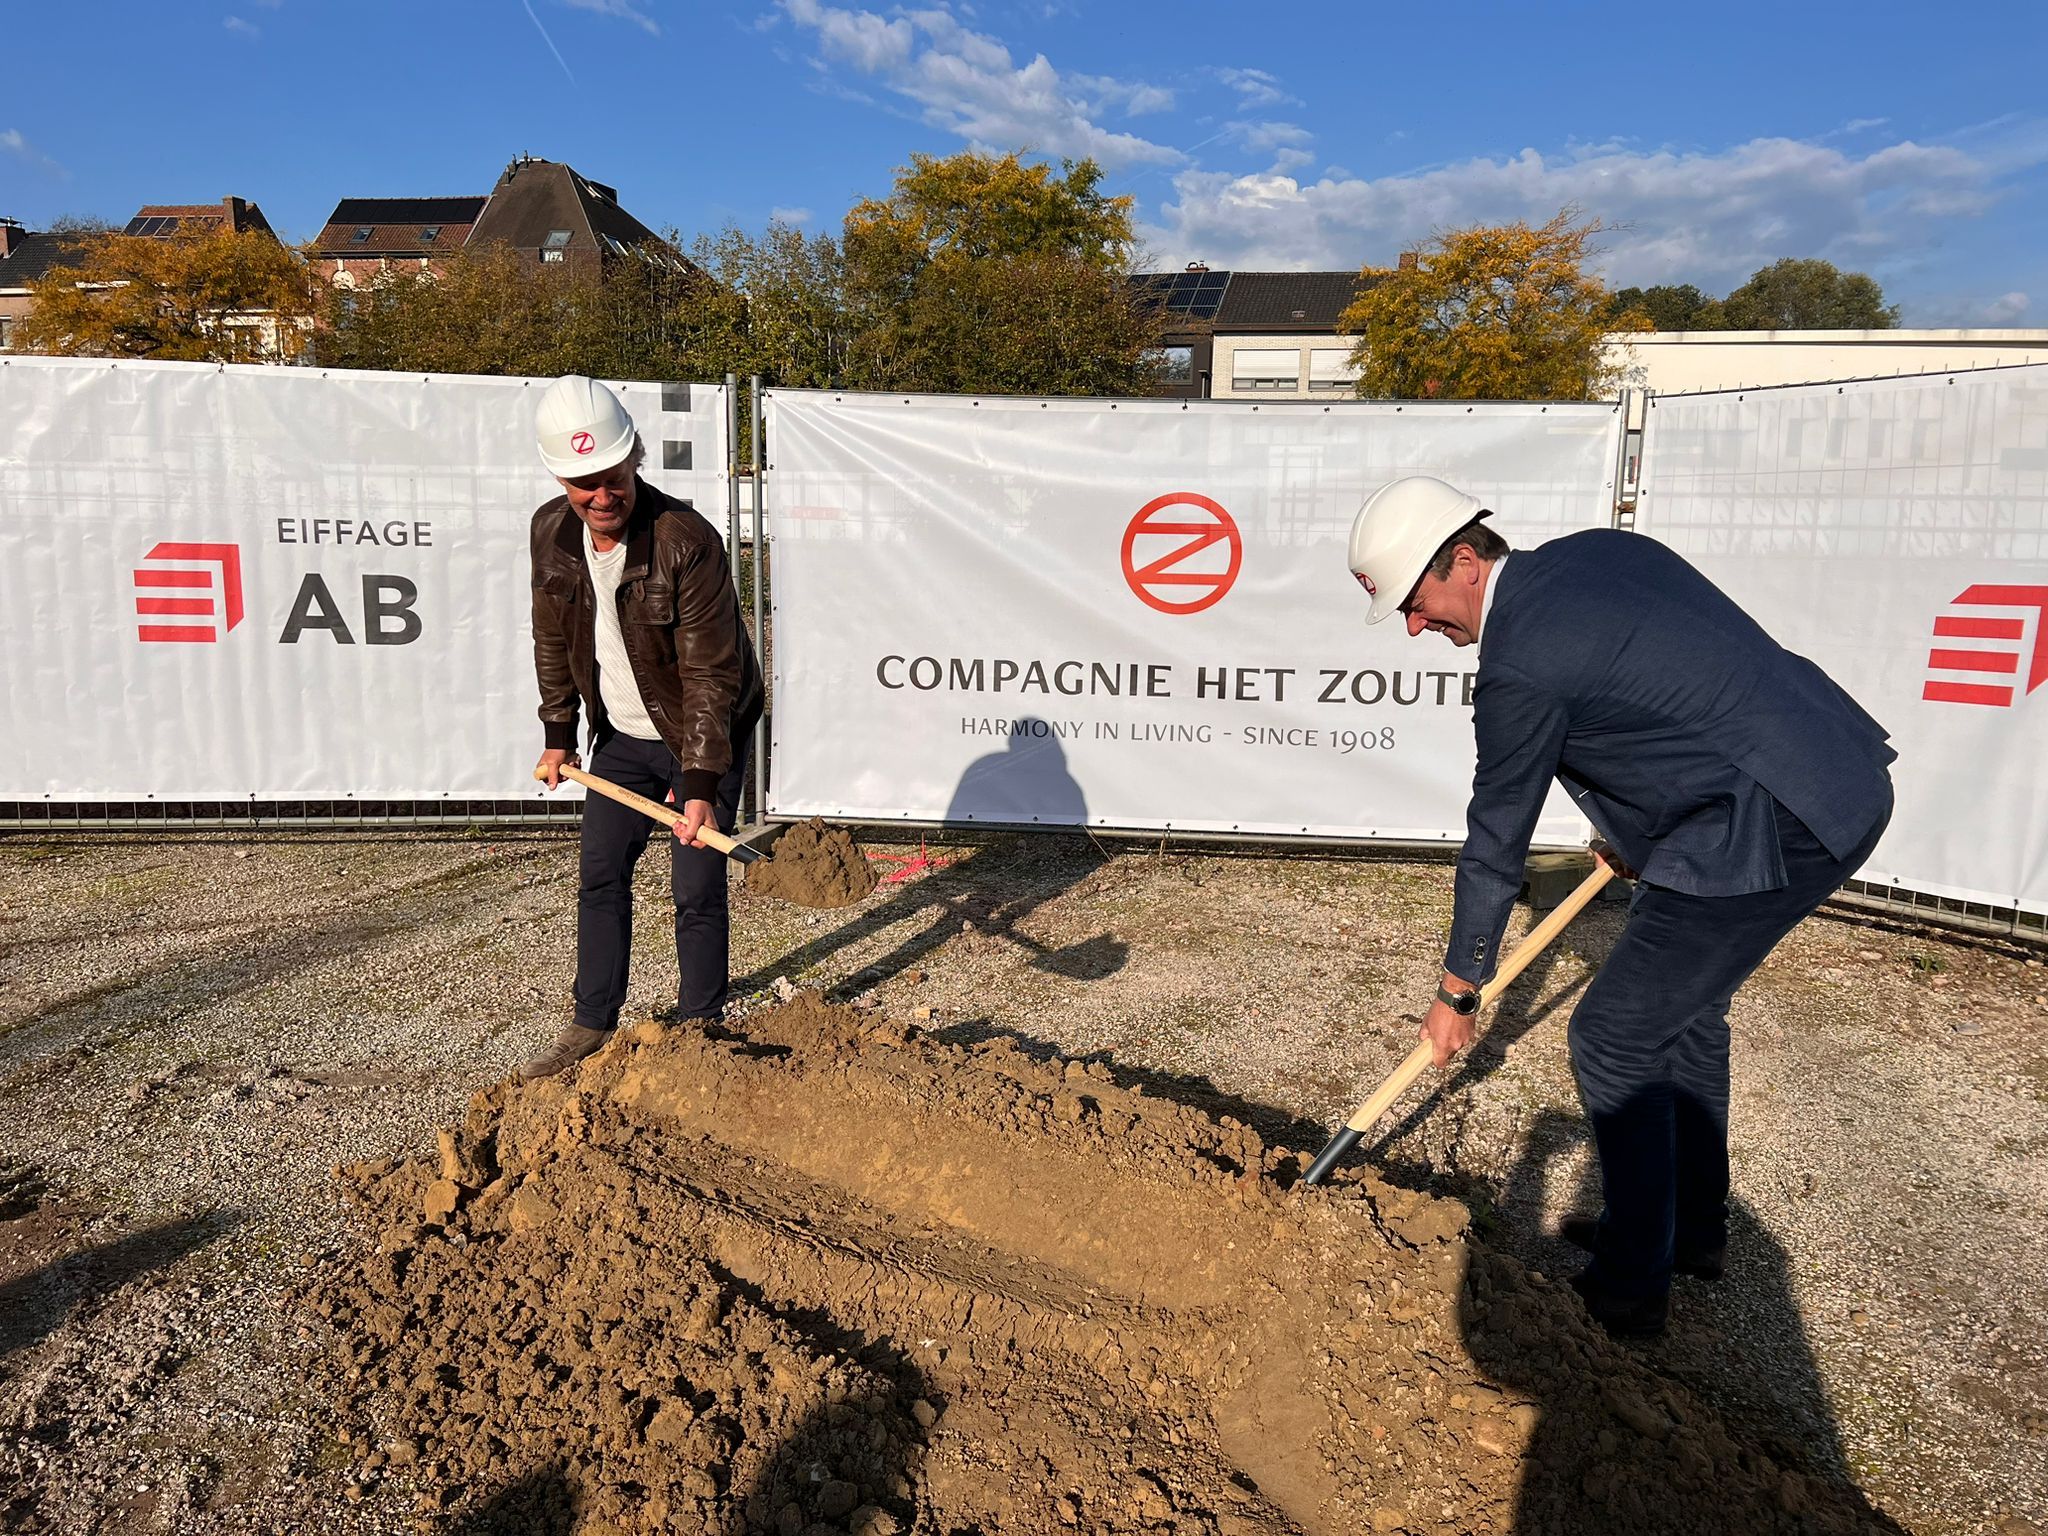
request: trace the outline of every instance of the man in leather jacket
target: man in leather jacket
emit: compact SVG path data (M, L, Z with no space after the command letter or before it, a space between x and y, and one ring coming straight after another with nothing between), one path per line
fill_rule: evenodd
M683 814L671 848L679 984L677 1017L718 1018L727 1000L729 930L726 859L696 840L706 823L730 833L736 818L750 735L763 707L760 673L720 536L688 503L674 499L639 477L645 449L621 401L601 384L572 374L549 386L535 417L542 458L564 490L537 510L531 524L532 629L545 747L535 773L555 789L563 765L575 761L579 712L589 711L591 772L653 799L672 798ZM582 820L574 1016L550 1047L520 1067L522 1078L565 1072L609 1040L625 998L631 945L632 875L655 824L640 813L593 794Z

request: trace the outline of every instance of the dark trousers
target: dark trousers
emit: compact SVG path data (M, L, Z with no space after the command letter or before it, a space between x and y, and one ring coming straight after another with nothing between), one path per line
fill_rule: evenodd
M1724 1246L1727 1232L1730 1003L1735 992L1784 936L1860 867L1884 829L1890 810L1847 858L1836 860L1798 819L1779 806L1776 821L1789 881L1782 889L1734 897L1700 897L1640 884L1623 934L1573 1015L1569 1029L1571 1061L1596 1144L1606 1199L1591 1271L1599 1287L1628 1300L1661 1294L1668 1289L1676 1251Z
M586 798L581 831L579 908L574 1023L588 1028L615 1028L626 996L632 932L632 881L634 868L651 835L661 834L671 847L674 926L679 972L678 1017L716 1019L723 1014L728 992L729 934L726 856L714 850L686 846L642 813L593 793ZM674 791L679 805L681 768L666 745L607 732L595 742L588 771L659 802ZM733 764L719 782L714 808L717 827L730 834L736 821L749 743L743 737L733 743Z

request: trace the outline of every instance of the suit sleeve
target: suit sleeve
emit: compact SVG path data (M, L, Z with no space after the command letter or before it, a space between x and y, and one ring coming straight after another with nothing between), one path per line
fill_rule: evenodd
M686 712L681 728L681 784L685 799L715 800L718 781L731 766L733 752L730 733L741 681L740 626L737 595L723 548L714 544L695 552L677 582L676 654Z
M1456 871L1453 924L1443 968L1451 974L1481 985L1497 968L1499 946L1513 902L1521 888L1530 840L1561 756L1569 721L1562 701L1511 669L1490 669L1480 682L1474 697L1478 754L1465 840Z

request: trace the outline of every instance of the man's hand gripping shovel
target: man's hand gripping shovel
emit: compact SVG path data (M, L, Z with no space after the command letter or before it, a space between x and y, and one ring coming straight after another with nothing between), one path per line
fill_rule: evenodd
M1433 1045L1425 1038L1358 1108L1343 1128L1332 1137L1298 1182L1304 1185L1320 1184L1340 1161L1432 1064ZM1545 917L1480 990L1480 1004L1482 1013L1603 888L1616 872L1614 866L1601 857L1590 875L1561 903Z

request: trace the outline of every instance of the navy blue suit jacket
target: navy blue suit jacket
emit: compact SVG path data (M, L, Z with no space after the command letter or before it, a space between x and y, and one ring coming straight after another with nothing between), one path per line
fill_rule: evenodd
M1499 582L1482 630L1474 699L1478 756L1445 969L1476 984L1492 974L1511 905L1523 881L1527 850L1551 778L1562 782L1591 822L1646 882L1694 895L1729 896L1774 889L1786 883L1771 801L1784 805L1839 859L1853 849L1891 804L1887 765L1897 757L1884 730L1812 662L1785 650L1684 559L1646 536L1595 529L1514 553L1488 578Z

